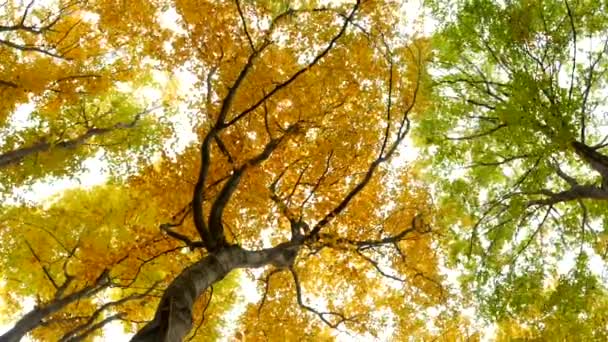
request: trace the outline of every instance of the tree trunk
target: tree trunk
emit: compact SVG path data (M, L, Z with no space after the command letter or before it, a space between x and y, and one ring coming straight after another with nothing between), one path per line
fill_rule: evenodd
M292 264L301 244L296 242L286 242L272 248L255 251L249 251L237 246L231 246L223 248L188 267L176 277L165 291L156 311L154 318L147 324L133 337L132 342L171 342L182 341L192 328L192 308L196 299L209 287L222 279L231 271L238 268L255 268L270 265L278 267L288 267Z
M594 149L584 144L577 141L573 141L572 145L576 154L580 157L586 162L595 170L601 175L604 181L608 181L608 157L598 152Z

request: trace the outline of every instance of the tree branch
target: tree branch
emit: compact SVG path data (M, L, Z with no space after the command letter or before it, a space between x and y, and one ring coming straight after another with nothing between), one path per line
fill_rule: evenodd
M61 298L55 300L41 307L36 307L24 315L16 322L14 326L0 337L0 341L7 342L18 342L29 332L38 326L43 319L65 308L67 305L83 298L87 298L97 293L110 285L108 275L108 271L104 270L94 283Z
M233 84L228 88L228 92L224 98L218 116L214 125L204 138L200 148L201 158L201 164L197 181L194 188L192 204L193 208L193 220L197 231L201 237L207 248L214 248L214 243L206 224L203 209L203 200L206 180L211 160L210 151L211 140L225 128L231 126L224 123L225 117L230 110L235 96L238 89L253 65L253 62L269 43L267 40L258 51L254 51L250 54L246 63L241 70Z
M303 302L302 296L302 292L300 282L296 272L293 268L289 268L291 273L296 287L296 291L297 301L300 306L306 310L316 315L326 324L330 327L335 329L341 324L347 321L353 321L355 318L349 318L340 313L328 311L329 312L322 312L309 306ZM337 322L333 323L325 316L329 317L333 317L337 318Z
M150 294L156 287L158 285L158 281L143 293L133 294L115 301L109 302L102 305L91 314L86 322L76 327L65 334L63 336L60 340L62 342L68 342L79 341L84 339L93 332L113 320L120 318L123 314L118 314L108 317L101 321L95 324L96 320L101 316L104 311L110 308L115 307L130 301L143 298Z
M528 201L527 206L544 205L552 205L563 202L566 202L579 199L587 199L608 200L608 191L598 187L589 185L578 185L567 190L557 193L543 193L549 198Z
M277 92L286 87L314 66L330 52L337 42L340 37L344 34L348 25L351 21L360 4L360 0L357 0L357 2L344 22L340 30L330 41L326 48L324 49L307 65L293 74L291 77L275 86L271 91L266 94L259 100L251 106L237 115L227 123L227 127L233 125L248 114L256 109Z
M245 34L249 43L250 47L254 52L255 50L254 44L247 27L246 21L241 8L239 0L235 0L236 6L242 23Z
M383 271L380 267L377 262L370 257L366 256L362 251L358 250L355 252L362 258L372 265L376 270L379 273L383 276L387 278L401 282L405 282L406 281L396 276L391 275Z
M134 127L143 115L147 114L161 107L160 106L156 106L136 114L133 120L129 122L120 122L108 127L97 128L93 127L86 130L86 132L75 138L67 140L63 140L56 143L51 143L46 140L49 138L43 138L37 143L30 146L20 148L0 154L0 168L4 168L19 163L24 159L34 154L50 151L54 149L74 149L84 144L93 137L105 135L120 129L129 129Z
M582 143L574 140L571 144L574 149L575 153L585 161L592 168L600 174L606 183L608 180L608 157L598 152L592 148Z
M358 193L362 191L370 181L379 165L390 159L409 131L410 127L410 122L408 116L415 104L420 85L420 75L421 71L419 66L413 98L411 103L405 108L401 122L397 132L397 136L392 145L384 155L380 154L370 165L363 178L354 188L349 191L339 204L328 213L318 222L315 225L311 231L306 237L307 240L312 239L316 239L321 229L331 221L335 217L345 210L348 205ZM385 134L389 134L388 130Z
M296 123L288 128L283 136L277 139L270 140L261 153L247 161L233 172L231 176L226 182L218 195L212 205L209 216L209 221L208 225L210 234L210 244L207 246L211 252L227 244L222 223L222 217L224 209L233 194L236 190L242 176L249 167L255 166L266 160L279 145L282 140L298 129L299 125Z
M446 137L446 139L451 140L457 141L460 140L469 140L489 135L507 126L508 125L503 123L498 125L491 129L486 131L474 134L468 136L456 137Z

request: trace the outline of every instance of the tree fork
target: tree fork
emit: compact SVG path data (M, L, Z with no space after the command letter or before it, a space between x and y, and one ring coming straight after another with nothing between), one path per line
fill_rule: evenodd
M237 246L229 246L218 250L188 267L175 278L166 290L158 306L153 320L147 324L132 338L131 342L165 342L182 341L192 328L192 308L196 300L207 288L221 280L232 271L239 268L256 268L268 265L283 268L291 266L302 243L298 241L288 241L271 248L254 251L250 251Z

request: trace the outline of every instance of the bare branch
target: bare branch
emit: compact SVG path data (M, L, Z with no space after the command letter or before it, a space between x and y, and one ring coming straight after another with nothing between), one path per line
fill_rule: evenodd
M3 86L13 88L18 88L19 86L15 83L9 81L1 80L0 81L0 86Z
M401 122L398 130L396 139L384 155L380 154L369 166L362 180L352 189L345 195L341 202L328 213L318 222L315 225L311 231L307 236L307 239L315 239L321 229L331 221L335 217L345 210L348 205L354 198L361 191L367 186L379 165L390 159L409 131L410 127L410 122L408 116L415 104L420 85L420 68L419 68L412 102L405 108Z
M327 158L325 167L321 175L310 191L310 192L307 197L303 200L300 206L300 218L303 214L303 211L306 204L312 197L320 186L329 171L331 164L331 160L333 156L334 151L332 150L331 150Z
M315 65L331 51L339 39L344 33L348 25L351 21L360 4L360 0L358 0L348 16L345 20L340 30L330 41L326 48L324 49L307 65L293 74L291 77L275 86L271 91L266 94L259 100L248 108L237 115L227 123L227 126L231 126L250 113L255 110L278 91L286 87L297 79Z
M140 274L142 269L148 264L162 256L167 255L174 252L181 251L184 247L182 246L178 246L158 253L146 259L137 258L141 262L132 278L117 278L122 281L126 281L128 282L122 286L124 287L128 287L132 285L138 278ZM126 256L128 257L129 255L127 252Z
M563 202L566 202L579 199L587 199L608 200L608 191L598 187L590 185L579 185L558 193L546 192L541 192L549 198L528 201L527 206L544 205L552 205Z
M478 106L483 107L489 110L495 110L496 108L495 106L485 103L481 102L471 99L467 99L466 102Z
M393 64L392 59L389 64L389 79L387 99L387 106L386 110L387 124L385 131L384 138L380 151L381 156L384 152L385 148L386 148L390 133L391 123L392 96L393 84Z
M579 183L572 177L568 175L560 168L558 163L554 162L554 168L558 176L562 179L568 184L572 187L580 186L579 185Z
M103 328L104 326L112 321L116 320L121 318L125 314L120 313L107 317L97 323L92 325L82 333L79 335L69 339L64 340L67 342L74 342L81 341L87 338L90 334L99 329Z
M486 131L474 134L468 136L456 137L450 137L446 136L446 139L451 140L469 140L489 135L507 126L508 125L503 123L498 125L491 129Z
M234 164L234 160L228 149L225 145L221 139L218 135L215 135L214 138L220 150L226 157L231 164Z
M113 307L115 307L130 301L143 298L150 294L156 287L158 285L158 281L149 288L149 289L142 293L132 294L121 299L103 304L92 313L87 321L63 335L63 337L59 340L63 342L72 341L81 341L93 332L112 320L120 318L121 314L111 316L96 324L95 321L101 316L103 312Z
M359 249L355 252L361 257L372 265L376 270L379 273L383 276L387 278L401 282L405 282L405 280L387 273L382 270L376 261L369 257L364 254Z
M405 229L399 233L394 235L379 239L373 240L354 240L340 237L336 238L332 235L318 234L322 242L325 239L334 240L338 244L350 245L356 247L356 249L361 250L378 247L386 245L390 245L405 239L408 234L418 231L418 232L425 233L430 232L429 228L424 227L424 223L420 214L413 217L411 224L411 227Z
M571 142L571 144L574 149L575 153L587 163L592 168L600 174L604 180L604 182L608 181L608 157L598 152L592 148L578 141Z
M109 271L104 270L94 283L61 298L42 306L36 307L21 317L12 328L0 336L0 341L15 342L19 341L29 332L36 327L47 317L65 308L67 305L83 298L87 298L106 288L111 284L108 277Z
M588 99L591 92L591 88L593 84L594 79L593 78L595 69L608 49L608 39L605 39L602 51L598 55L596 59L592 62L589 68L588 74L585 80L586 85L583 93L583 100L581 106L581 142L585 145L585 133L586 127L585 118L587 106Z
M304 303L302 297L302 292L300 282L297 274L293 268L289 268L292 275L296 289L297 302L301 307L310 312L316 315L326 324L330 327L335 329L340 325L345 322L354 320L354 318L347 317L340 313L328 311L329 312L322 312ZM329 320L331 316L337 319L335 323L333 323Z
M205 247L205 244L201 241L193 241L188 237L180 233L176 232L172 230L170 225L165 223L160 225L160 229L167 233L167 235L171 236L173 238L183 242L185 244L192 250L196 248L201 248Z
M241 8L239 0L235 0L236 6L242 23L245 34L249 43L250 47L254 52L255 50L254 44L247 27L246 21Z
M51 275L49 271L46 266L44 266L40 258L34 250L28 240L24 238L24 241L30 251L38 263L41 267L46 277L56 290L60 289L59 288L59 287L54 279Z
M207 248L212 251L219 247L224 246L226 243L222 221L222 217L224 209L238 185L242 176L249 167L255 166L266 160L279 145L284 138L298 129L299 125L295 124L287 128L285 135L277 139L270 140L261 153L247 161L238 168L234 170L231 176L224 185L212 205L209 216L209 221L208 225L210 234L210 239Z
M201 165L196 185L194 187L192 204L193 208L193 218L196 229L208 249L214 245L212 238L209 233L209 229L206 224L203 211L203 200L206 180L211 161L210 150L211 141L223 129L229 126L224 123L225 117L230 110L237 91L244 79L251 69L254 61L269 43L267 40L258 51L254 51L250 54L246 63L241 70L231 87L229 87L228 92L224 98L218 116L214 125L204 138L200 148L201 158ZM210 78L207 79L208 91L207 98L209 103L210 95Z
M280 269L276 268L278 269L274 269L270 272L268 274L265 279L265 289L257 311L259 316L264 305L266 301L268 292L269 290L270 279L273 275L282 271L284 269Z
M36 46L28 45L23 45L15 43L2 39L0 39L0 44L3 44L9 47L22 51L38 52L55 58L67 60L70 60L70 58L67 58L60 54L46 50Z
M531 155L527 154L523 154L521 155L517 155L508 157L498 156L502 159L501 160L494 162L476 162L472 164L466 166L466 168L471 168L481 166L497 166L510 163L511 162L515 160L523 159L531 157Z
M516 253L512 258L510 262L511 264L515 263L518 258L527 248L532 242L541 230L544 225L545 224L550 213L553 207L551 204L547 209L543 218L527 241Z
M568 101L571 101L574 87L574 79L576 71L577 36L574 20L573 14L571 9L567 0L564 0L571 28L573 43L572 72L571 70L570 85L568 95ZM582 139L584 142L584 137Z

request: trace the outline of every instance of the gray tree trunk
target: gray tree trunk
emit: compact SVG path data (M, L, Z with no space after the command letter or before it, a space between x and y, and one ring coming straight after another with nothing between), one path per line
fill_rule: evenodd
M271 248L255 251L246 250L238 246L232 246L221 249L214 253L209 255L185 269L176 277L165 291L153 319L146 325L132 338L131 342L169 342L182 341L192 328L192 308L197 298L205 292L210 286L224 278L231 271L238 268L256 268L268 265L273 265L277 267L290 267L301 244L294 242L286 242Z

